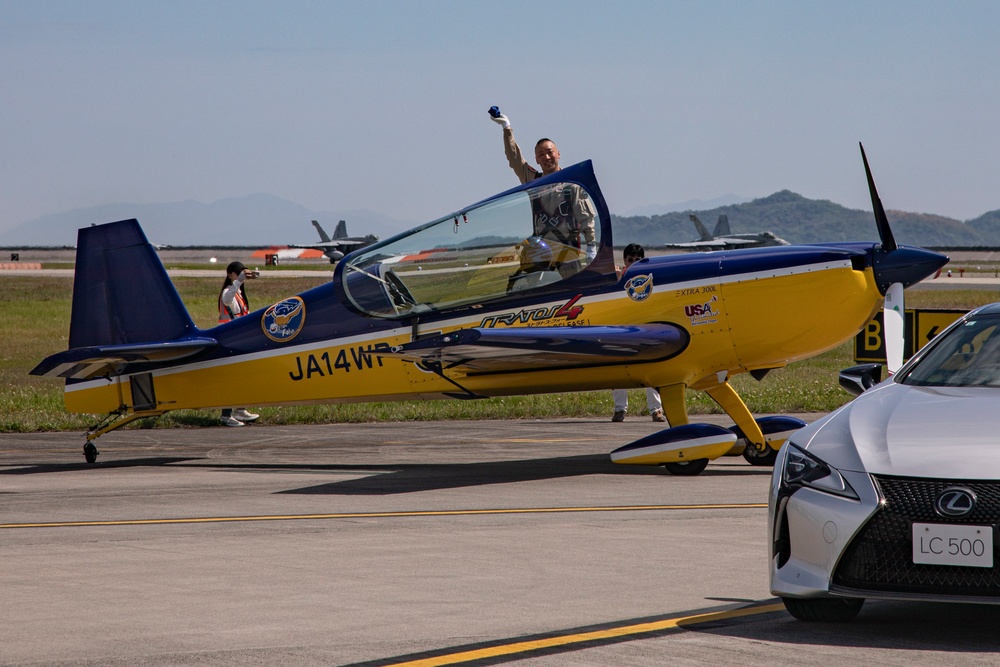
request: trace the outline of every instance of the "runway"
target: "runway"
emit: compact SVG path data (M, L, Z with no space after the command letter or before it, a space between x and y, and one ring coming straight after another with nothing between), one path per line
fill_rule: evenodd
M657 468L615 466L606 452L657 428L637 417L622 424L590 420L389 423L349 425L183 429L124 429L99 438L100 464L83 463L81 434L0 434L0 591L1 665L86 665L290 664L303 665L481 665L523 661L535 665L792 664L871 663L906 665L995 664L1000 643L993 630L1000 619L998 608L870 602L853 625L813 625L792 620L768 593L765 503L771 470L751 467L740 458L721 458L696 478L673 477Z

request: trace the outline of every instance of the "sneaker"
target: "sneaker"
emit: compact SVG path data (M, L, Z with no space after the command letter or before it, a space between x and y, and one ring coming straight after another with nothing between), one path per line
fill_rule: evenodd
M619 411L615 411L611 419L612 422L623 422L625 418L625 411L621 410L617 410Z
M667 421L662 410L654 410L651 414L652 421L657 422L665 422Z
M244 426L243 422L238 420L231 416L227 416L220 419L221 423L226 426L233 427Z
M248 412L245 408L241 408L233 411L233 415L236 419L242 422L251 422L258 419L260 415L255 413Z

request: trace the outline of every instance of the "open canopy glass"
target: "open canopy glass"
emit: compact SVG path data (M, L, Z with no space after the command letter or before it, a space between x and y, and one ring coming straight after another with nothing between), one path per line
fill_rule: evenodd
M601 221L589 193L577 183L549 181L543 185L522 189L427 224L404 235L350 255L341 274L346 295L359 310L378 317L398 317L495 299L514 292L557 282L577 274L588 266L600 245Z

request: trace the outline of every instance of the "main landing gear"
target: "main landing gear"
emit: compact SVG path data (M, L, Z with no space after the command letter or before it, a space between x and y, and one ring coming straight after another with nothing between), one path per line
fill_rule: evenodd
M730 428L737 436L738 441L745 444L742 455L747 462L754 466L773 466L778 454L778 449L793 432L805 426L805 422L798 418L787 416L769 416L755 419L756 423L764 436L766 443L763 448L758 447L746 437L743 430L738 425Z
M673 462L661 464L672 474L679 476L694 476L699 474L705 470L709 462L707 458L698 459L681 462Z
M753 466L773 466L779 451L768 445L765 450L761 450L751 443L748 443L743 450L742 455L745 460Z

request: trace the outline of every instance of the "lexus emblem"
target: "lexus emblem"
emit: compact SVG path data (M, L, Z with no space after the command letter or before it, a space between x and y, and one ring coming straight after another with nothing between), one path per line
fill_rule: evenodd
M938 514L944 517L952 518L965 516L972 512L976 503L976 494L971 490L964 487L948 487L941 492L938 496L935 503L935 509Z

